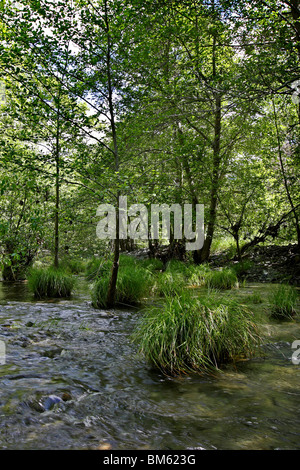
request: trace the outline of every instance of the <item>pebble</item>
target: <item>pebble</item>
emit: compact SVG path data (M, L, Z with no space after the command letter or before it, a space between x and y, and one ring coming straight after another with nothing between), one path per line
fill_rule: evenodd
M112 445L108 442L100 442L97 448L97 450L110 450L112 449Z
M62 395L62 399L64 402L69 401L73 398L72 397L70 393L68 392L64 392Z

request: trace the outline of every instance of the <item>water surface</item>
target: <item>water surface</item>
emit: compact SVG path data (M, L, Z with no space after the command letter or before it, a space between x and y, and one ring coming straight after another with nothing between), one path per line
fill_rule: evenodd
M298 321L268 324L264 327L267 334L262 356L229 367L212 377L188 376L181 378L169 378L152 369L138 356L129 338L141 313L138 309L106 311L93 309L89 300L89 293L85 287L71 300L49 301L34 301L28 292L26 283L1 283L0 284L0 339L6 343L6 362L0 366L0 449L95 449L106 444L112 449L121 450L153 449L157 450L212 449L263 449L299 449L300 395L300 366L292 364L291 342L300 338L300 326Z

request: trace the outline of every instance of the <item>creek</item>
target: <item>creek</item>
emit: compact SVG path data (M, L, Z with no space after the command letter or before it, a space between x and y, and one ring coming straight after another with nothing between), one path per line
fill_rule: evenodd
M296 321L264 325L268 335L263 347L263 355L225 368L213 376L190 375L179 378L170 378L153 369L137 355L130 336L141 313L139 309L96 310L91 306L88 286L84 286L71 300L35 301L28 292L26 283L10 283L0 282L0 339L5 346L5 360L0 365L0 449L42 449L57 450L96 449L103 446L118 450L136 450L140 449L171 450L203 449L238 450L300 449L300 366L292 362L292 342L296 339L300 340L300 324Z

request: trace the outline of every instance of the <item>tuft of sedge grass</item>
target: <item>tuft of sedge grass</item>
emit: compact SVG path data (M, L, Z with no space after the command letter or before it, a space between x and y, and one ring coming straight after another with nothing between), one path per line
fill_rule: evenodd
M133 267L129 265L122 266L119 269L116 290L116 301L120 304L137 305L144 298L148 295L151 288L152 282L150 273L145 269L138 266Z
M205 283L206 286L211 289L231 289L234 287L238 287L238 279L235 272L230 268L226 268L219 270L212 270L206 274Z
M109 277L110 276L106 275L105 276L98 278L95 282L92 289L91 298L92 302L92 306L97 309L106 308L107 304L106 299L107 301L107 296L109 284Z
M282 284L271 290L273 291L269 294L270 309L270 313L272 318L277 319L290 319L296 314L296 310L298 299L298 294L296 289L292 286L286 284Z
M162 261L160 259L154 258L148 258L140 261L140 266L144 268L149 270L152 273L154 273L158 271L162 271L164 269L164 265Z
M180 272L170 272L166 271L158 274L155 278L154 286L154 290L155 294L162 297L176 295L176 293L180 293L182 291L186 288L186 279L184 275Z
M190 265L189 268L189 272L188 279L187 281L189 286L199 286L197 287L203 286L206 284L206 280L209 275L210 271L211 273L211 268L206 264L202 264L200 265Z
M197 265L190 263L185 263L181 261L173 260L168 263L165 271L159 274L156 278L156 286L155 291L159 296L174 295L180 292L188 286L203 286L208 273L211 271L208 265Z
M170 260L166 265L166 272L169 272L175 274L179 274L183 276L187 279L189 277L191 264L183 261L177 260Z
M79 274L84 272L86 268L85 262L82 259L69 257L66 257L62 259L60 263L60 267L73 274Z
M138 304L150 293L152 286L152 277L150 273L147 269L138 266L130 265L130 263L127 265L120 265L119 268L116 289L116 296L115 300L117 304L132 305ZM107 304L106 303L108 289L110 277L110 271L109 271L95 281L92 291L92 304L94 308L106 308Z
M142 355L153 365L168 375L178 375L191 372L205 373L219 369L222 364L234 361L239 358L252 356L256 351L260 340L252 314L246 307L242 306L230 299L220 298L215 295L208 295L202 299L192 296L188 291L178 295L166 297L163 305L147 309L138 323L132 335L132 340L138 347L138 353Z
M28 278L28 285L29 289L33 292L35 298L66 298L71 296L73 289L75 285L75 280L72 275L62 268L46 267L48 268L33 268L30 272Z
M244 301L254 304L259 304L263 303L263 301L262 296L258 293L254 293L245 297Z

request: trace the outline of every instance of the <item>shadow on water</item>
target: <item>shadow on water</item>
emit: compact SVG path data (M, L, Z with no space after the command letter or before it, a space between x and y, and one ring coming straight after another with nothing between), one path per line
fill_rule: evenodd
M130 337L140 313L137 309L107 311L93 309L89 300L89 293L85 285L71 300L47 301L33 300L25 283L1 283L0 284L0 340L5 343L5 363L0 364L0 449L95 449L104 444L115 449L299 449L300 390L300 367L291 362L291 343L300 331L299 325L292 322L285 325L281 335L278 323L268 326L271 332L263 348L263 355L248 361L238 363L235 367L227 367L213 377L187 376L180 378L169 378L150 368L135 352Z
M32 296L30 292L28 292L27 283L26 281L13 282L9 281L0 281L0 302L11 301L28 301L32 300Z

